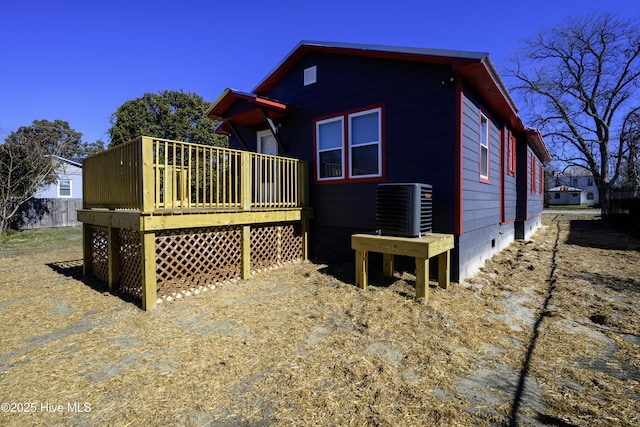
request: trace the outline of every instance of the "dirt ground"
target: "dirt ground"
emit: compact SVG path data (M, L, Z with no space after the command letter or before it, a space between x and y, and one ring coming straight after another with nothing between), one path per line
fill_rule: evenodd
M101 282L81 280L81 248L76 240L46 242L20 250L20 245L0 246L0 425L192 425L197 426L274 425L477 426L488 425L633 426L640 425L640 239L608 224L593 215L544 214L543 225L528 242L515 242L488 262L477 275L446 290L431 286L430 299L424 304L416 303L412 272L399 273L391 280L372 273L372 285L365 293L353 286L353 267L297 263L179 301L163 304L150 313L105 291Z

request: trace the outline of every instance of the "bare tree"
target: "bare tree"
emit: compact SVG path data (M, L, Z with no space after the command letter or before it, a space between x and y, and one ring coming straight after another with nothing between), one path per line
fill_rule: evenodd
M625 168L625 172L621 180L623 187L635 190L640 190L640 107L638 107L630 113L626 117L622 127L622 132L621 139L627 146L628 155L624 160Z
M622 128L625 119L639 103L640 77L640 30L637 19L623 19L613 14L599 13L569 19L561 26L545 29L532 38L524 40L524 47L513 57L511 69L505 72L515 83L512 91L522 94L531 114L528 121L539 128L549 147L553 159L569 166L575 165L586 168L592 173L599 192L603 215L608 215L611 184L620 176L623 159L628 156L629 144L625 144Z
M4 234L22 205L31 198L39 187L54 182L56 178L55 170L59 164L58 157L66 148L67 141L49 133L37 132L31 127L21 127L18 131L11 133L0 147L0 234Z

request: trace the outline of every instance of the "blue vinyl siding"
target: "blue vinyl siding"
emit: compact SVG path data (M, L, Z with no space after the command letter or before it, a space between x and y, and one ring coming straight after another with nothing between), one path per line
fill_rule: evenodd
M294 109L292 114L276 123L287 156L310 161L310 205L314 210L314 218L310 223L310 256L321 261L351 261L350 235L357 232L371 232L375 230L375 195L378 182L417 182L431 184L433 188L433 232L455 233L459 214L462 219L462 235L456 237L456 248L452 251L451 280L461 280L473 273L492 255L505 247L520 234L525 235L539 224L543 195L530 193L530 156L532 152L521 134L516 143L516 176L509 175L507 158L502 161L503 121L496 112L486 109L485 104L463 80L456 80L456 84L448 84L450 78L463 79L445 65L311 51L297 61L286 73L271 81L269 90L258 95L286 103ZM378 107L382 108L384 177L371 181L315 182L314 121ZM488 179L480 179L480 145L481 113L487 118L489 132ZM256 132L267 128L266 123L255 127L236 127L249 149L256 150ZM314 66L317 72L317 82L304 86L304 69ZM457 117L456 90L462 86L462 117ZM455 211L458 194L462 198L461 213ZM460 126L461 147L457 147L457 126ZM233 148L244 148L231 137ZM247 108L240 103L229 110ZM460 172L460 189L455 188Z
M462 101L462 227L463 233L458 239L457 270L453 272L459 281L478 270L487 259L513 241L515 233L513 224L501 223L501 186L504 175L501 165L502 124L494 121L491 112L482 109L481 104L471 93L465 92ZM488 119L489 129L489 176L487 181L480 178L480 147L481 113ZM505 201L506 205L505 212L515 220L516 200L515 178L511 177L506 182Z
M260 95L285 102L295 108L295 114L282 121L281 136L289 156L311 161L311 179L314 173L313 120L380 104L383 108L385 182L421 182L433 185L434 215L434 231L453 233L454 208L455 100L455 87L441 84L453 74L448 67L437 65L372 58L312 53L302 60L268 92ZM324 183L310 186L310 204L314 209L314 219L311 224L313 240L311 244L312 255L323 256L335 243L336 235L375 230L375 190L378 182L353 182L347 183ZM303 69L317 65L317 83L303 86Z
M490 115L484 113L489 120L489 183L481 182L480 175L480 128L481 108L468 96L464 96L463 101L463 158L462 163L463 211L463 233L472 232L478 229L492 226L500 222L500 134L500 129L491 119Z
M544 194L540 192L540 165L542 165L532 149L528 146L527 151L528 165L529 167L527 175L528 186L527 209L527 219L540 215L544 206ZM531 182L532 177L531 168L533 163L532 159L535 159L535 182Z

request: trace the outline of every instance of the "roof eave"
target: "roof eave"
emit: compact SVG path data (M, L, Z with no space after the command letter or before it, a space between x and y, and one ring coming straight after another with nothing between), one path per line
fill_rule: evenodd
M471 63L480 61L488 55L483 52L448 50L378 45L313 41L301 41L276 66L252 91L258 94L266 92L303 57L310 52L326 52L352 55L411 60L422 62L443 63L450 64L454 62L463 63Z

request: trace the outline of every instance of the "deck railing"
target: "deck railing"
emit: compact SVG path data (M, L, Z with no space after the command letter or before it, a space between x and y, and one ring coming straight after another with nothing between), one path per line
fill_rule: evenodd
M148 137L141 137L88 158L83 163L83 205L85 209L98 208L139 210L143 213L159 213L170 211L272 209L306 207L308 203L307 161L230 149Z

